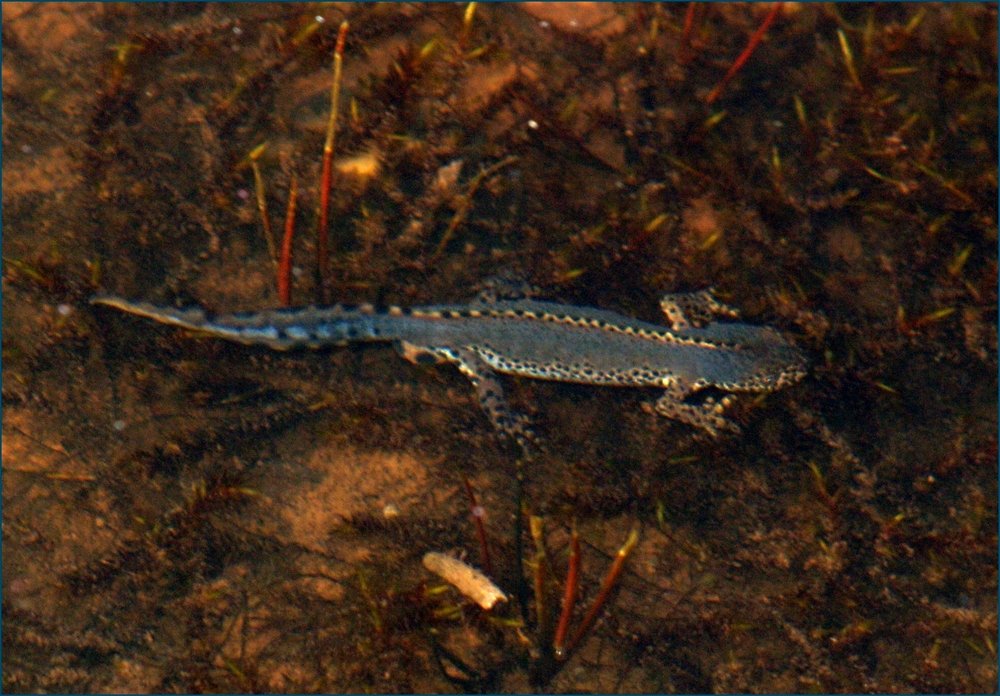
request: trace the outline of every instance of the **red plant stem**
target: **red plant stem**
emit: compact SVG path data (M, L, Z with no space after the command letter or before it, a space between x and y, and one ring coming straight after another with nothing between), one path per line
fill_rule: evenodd
M682 34L678 59L681 64L688 63L691 57L689 49L695 14L696 7L697 3L689 1L685 14Z
M277 272L277 283L279 299L282 306L290 306L291 302L292 245L294 234L294 226L297 203L297 182L294 174L291 179L284 234Z
M733 63L721 81L714 87L705 100L707 104L712 104L720 95L725 86L747 61L761 41L765 34L780 12L784 2L775 2L767 16L749 40L746 47Z
M561 660L566 657L565 641L577 594L581 560L579 536L574 527L572 534L571 547L564 595L561 612L553 644L556 658Z
M317 282L321 301L325 301L326 283L326 273L328 264L329 202L333 176L332 170L340 92L344 45L349 24L345 19L340 26L334 53L334 72L331 90L331 105L323 154L317 236Z
M320 212L317 235L317 255L316 259L318 288L321 294L325 292L326 280L326 270L328 263L328 220L329 198L332 175L332 151L324 151L320 195Z
M483 520L484 516L484 511L482 507L478 505L473 489L469 480L465 478L464 483L469 498L471 514L476 527L478 539L479 539L483 570L488 575L492 575L492 567L484 524Z
M619 550L602 584L599 592L587 612L583 620L573 636L563 654L567 658L591 629L604 605L608 599L618 580L628 556L638 541L639 535L637 529L633 529L625 543Z

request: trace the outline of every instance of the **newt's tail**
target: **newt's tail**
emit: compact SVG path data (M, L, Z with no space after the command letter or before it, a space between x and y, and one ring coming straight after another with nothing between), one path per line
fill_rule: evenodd
M373 308L367 305L356 308L342 306L289 308L247 313L212 316L200 308L181 309L159 306L146 302L136 302L109 295L98 295L91 298L90 303L107 306L161 323L193 330L204 334L242 343L262 345L281 350L299 347L315 348L358 341L376 341L393 340L393 336L384 335L384 328Z

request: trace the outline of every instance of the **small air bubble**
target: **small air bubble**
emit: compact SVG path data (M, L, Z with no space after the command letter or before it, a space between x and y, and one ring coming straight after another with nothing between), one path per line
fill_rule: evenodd
M535 129L539 128L539 124L534 119L530 119L527 123L528 127L534 130Z
M113 429L119 432L124 431L126 424L124 420L119 419L114 421L112 425Z
M486 515L486 512L484 507L480 505L475 505L471 511L472 516L478 519L484 519Z
M250 198L250 192L244 188L239 188L236 193L237 197L244 202Z
M60 303L56 309L59 315L66 317L72 313L73 309L71 305L64 303Z
M234 26L232 30L233 34L238 36L242 35L243 31L241 27L237 26Z
M325 23L325 19L323 16L317 15L315 18L316 23L321 24Z

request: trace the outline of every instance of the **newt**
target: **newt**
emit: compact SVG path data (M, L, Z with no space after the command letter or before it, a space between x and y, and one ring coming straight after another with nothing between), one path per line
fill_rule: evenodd
M532 437L524 418L509 409L497 373L598 386L651 387L663 390L652 409L658 414L697 427L715 437L722 431L739 432L739 428L723 415L737 392L770 392L797 382L805 375L806 361L802 353L773 328L739 322L737 311L717 301L710 291L665 295L659 302L670 327L634 319L611 311L526 298L499 299L486 292L469 303L406 307L390 306L379 312L372 306L308 306L212 316L200 308L178 309L106 295L95 296L90 302L234 342L263 345L278 350L340 346L355 342L387 342L395 344L402 356L415 363L447 362L455 365L472 382L481 406L496 429L523 445ZM720 399L708 397L695 404L689 397L710 386L728 393Z

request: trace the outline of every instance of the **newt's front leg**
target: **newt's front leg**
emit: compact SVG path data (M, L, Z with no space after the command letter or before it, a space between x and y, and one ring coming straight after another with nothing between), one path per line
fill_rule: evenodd
M674 293L663 295L660 300L661 309L675 331L681 331L692 326L704 326L711 322L712 318L719 316L730 318L737 318L739 314L737 310L719 301L710 289L688 293Z
M715 438L722 431L740 433L740 427L722 415L727 407L735 400L735 396L730 394L725 396L720 400L709 398L699 405L688 404L683 400L695 390L677 380L665 386L665 391L652 408L660 415L686 423L704 430Z

